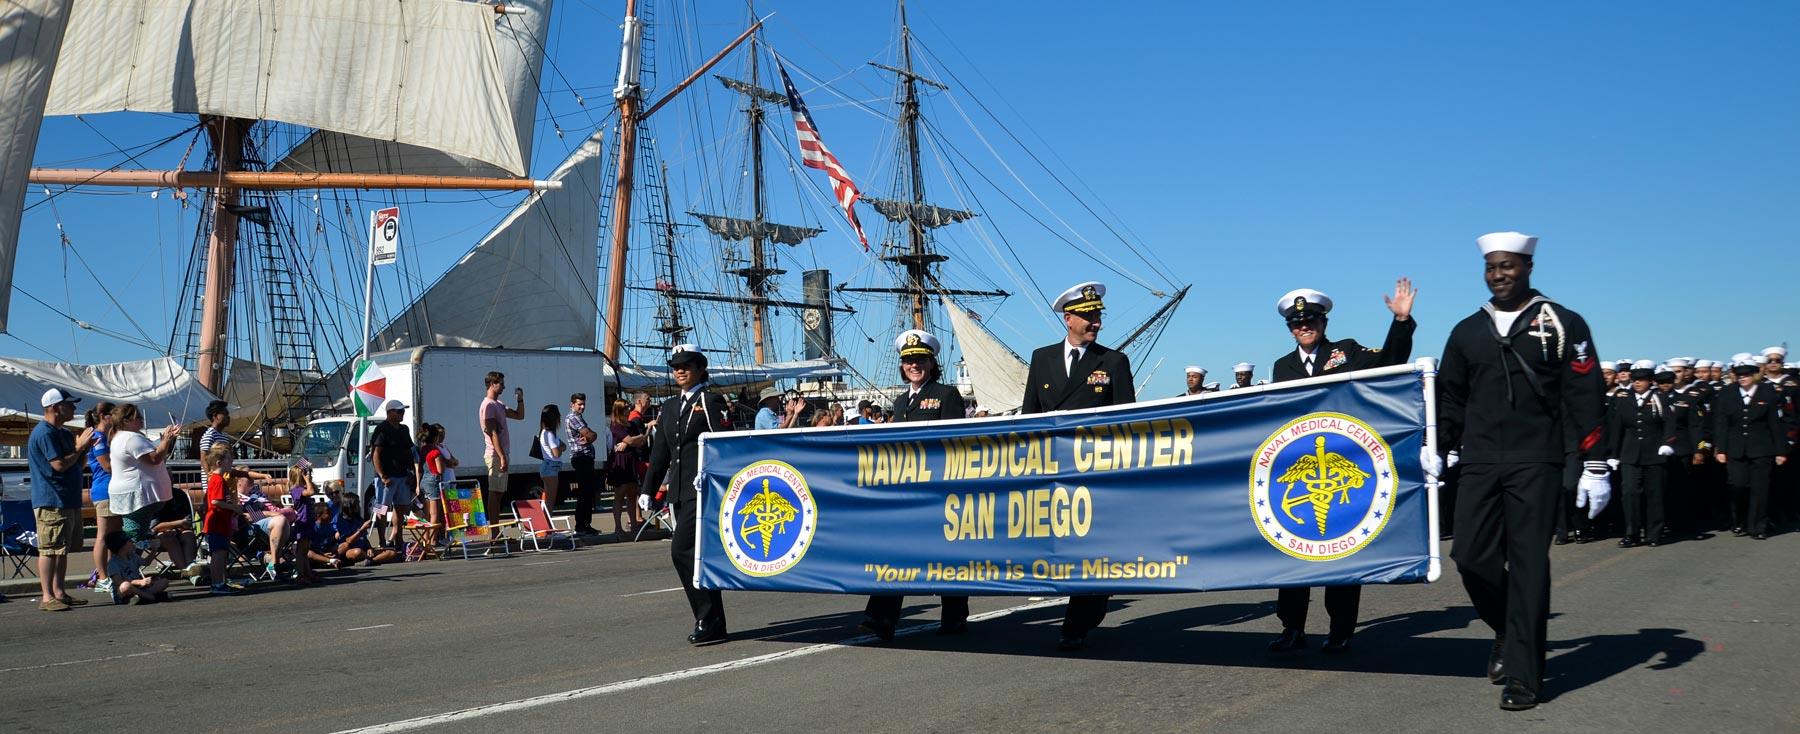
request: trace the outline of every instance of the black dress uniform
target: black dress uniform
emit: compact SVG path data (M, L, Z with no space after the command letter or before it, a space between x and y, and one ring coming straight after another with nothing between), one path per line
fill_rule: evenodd
M671 546L671 557L695 619L695 627L689 642L723 642L726 632L726 621L720 591L697 589L693 583L695 564L694 549L699 525L696 481L699 464L699 437L706 432L730 429L730 408L726 398L708 391L704 383L668 399L662 405L656 422L657 439L651 446L648 468L639 491L644 497L653 494L666 477L676 525Z
M1440 446L1460 449L1462 473L1458 489L1455 542L1451 551L1477 614L1498 636L1488 675L1496 684L1512 677L1535 694L1542 686L1550 595L1549 548L1566 450L1565 433L1571 431L1576 455L1585 460L1604 459L1603 388L1597 352L1583 317L1531 290L1522 310L1504 334L1498 331L1491 302L1454 326L1447 341L1437 383Z
M943 384L934 378L896 397L892 405L893 423L961 419L965 417L965 402L956 388ZM867 626L883 639L891 639L899 620L904 599L903 595L873 595L864 609L868 620ZM965 595L947 595L941 597L940 634L955 634L966 630L969 611L969 597ZM938 349L938 339L922 331L910 330L900 335L899 350L902 358L915 355L935 357Z
M1712 434L1715 452L1725 454L1727 478L1731 496L1734 530L1761 538L1766 536L1769 493L1775 456L1785 455L1792 447L1787 416L1783 414L1781 397L1771 385L1759 381L1747 392L1735 385L1724 388L1715 399Z
M1643 542L1653 546L1659 543L1665 524L1666 457L1662 455L1665 446L1672 455L1678 436L1673 407L1667 397L1653 387L1641 394L1628 391L1626 396L1613 397L1605 434L1611 439L1612 454L1619 462L1620 484L1624 513L1625 532L1619 545L1627 547Z
M1021 414L1093 408L1135 403L1135 387L1129 358L1124 354L1093 341L1084 347L1073 347L1065 340L1033 350L1021 406ZM1066 611L1062 631L1064 646L1077 646L1084 643L1086 634L1103 621L1109 596L1103 595L1072 595ZM1091 302L1091 310L1099 311L1104 290L1102 285L1096 295L1093 282L1076 286L1057 299L1056 309L1077 312ZM1079 299L1069 299L1070 292L1081 292Z
M1290 352L1275 361L1272 370L1273 382L1277 383L1317 376L1402 364L1409 360L1417 320L1409 319L1391 321L1383 346L1379 349L1367 349L1353 339L1333 341L1320 340L1309 361L1302 358L1298 350ZM1355 631L1360 603L1361 585L1341 585L1325 587L1324 603L1330 619L1329 640L1340 642L1349 640ZM1303 634L1310 603L1310 587L1289 587L1278 590L1277 616L1286 633Z

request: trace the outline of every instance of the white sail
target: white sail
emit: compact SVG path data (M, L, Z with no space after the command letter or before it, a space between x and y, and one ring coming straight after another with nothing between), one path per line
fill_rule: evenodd
M67 115L122 111L185 113L272 120L420 146L489 163L520 177L527 170L515 129L511 100L501 70L493 7L454 0L359 0L352 2L276 0L75 0L51 89L46 114Z
M296 146L275 166L277 170L303 172L380 173L504 177L508 172L480 161L424 147L318 129ZM508 0L509 14L500 17L495 30L501 77L507 88L521 160L530 161L541 74L553 1L549 0Z
M83 400L78 409L84 410L98 400L136 404L144 411L147 423L154 430L165 427L171 414L179 421L192 422L201 419L205 408L215 396L201 387L176 359L168 357L137 361L89 365L0 357L0 432L11 434L20 426L41 419L40 398L48 388L58 387Z
M8 0L0 11L0 331L7 331L13 271L23 204L28 185L27 176L38 140L41 121L59 51L64 38L71 0Z
M595 247L599 224L602 132L596 131L550 175L550 180L563 182L561 188L532 194L400 316L377 334L370 344L373 352L426 345L526 349L565 347L594 348L597 309L597 251Z
M1021 406L1029 371L1028 364L958 305L946 298L943 302L945 312L949 315L956 343L971 381L979 409L995 415L1018 410Z

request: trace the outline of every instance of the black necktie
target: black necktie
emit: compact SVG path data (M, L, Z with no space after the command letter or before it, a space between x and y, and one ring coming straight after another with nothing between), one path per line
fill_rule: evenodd
M1069 359L1066 371L1066 375L1072 376L1073 368L1074 364L1079 360L1081 353L1080 349L1071 348L1069 352Z

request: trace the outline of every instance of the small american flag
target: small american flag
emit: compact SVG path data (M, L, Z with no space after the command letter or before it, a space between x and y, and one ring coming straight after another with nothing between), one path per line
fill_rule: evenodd
M826 171L831 181L833 192L864 249L868 250L867 240L854 209L854 205L860 194L847 173L836 158L824 145L805 106L784 67L778 65L785 91L794 118L804 166Z

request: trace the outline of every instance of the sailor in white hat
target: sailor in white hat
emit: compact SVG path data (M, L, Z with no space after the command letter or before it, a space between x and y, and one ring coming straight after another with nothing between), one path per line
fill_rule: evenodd
M1190 396L1205 393L1205 379L1207 372L1204 368L1194 365L1190 365L1185 368L1185 377L1186 389L1182 396Z
M663 402L656 420L656 439L651 445L649 465L640 485L639 508L648 517L653 495L666 481L676 525L671 548L672 561L694 617L694 627L686 639L692 646L705 646L729 640L721 593L716 589L699 589L693 585L696 534L699 526L696 480L699 467L699 438L707 432L732 429L727 399L707 389L709 385L708 359L695 344L680 344L673 348L666 359L679 392Z
M1333 300L1324 293L1308 288L1295 289L1282 295L1275 305L1297 347L1275 360L1271 373L1275 383L1405 363L1409 360L1416 323L1410 316L1417 291L1405 276L1397 280L1393 295L1383 297L1393 317L1381 349L1366 348L1353 339L1331 340L1326 333ZM1328 655L1346 652L1356 627L1361 589L1359 585L1326 586L1323 596L1330 623L1327 639L1321 650ZM1296 651L1306 647L1305 625L1310 604L1310 587L1283 587L1278 591L1277 616L1283 631L1267 647L1273 654ZM1342 530L1332 529L1328 518L1322 532L1333 537Z
M1786 346L1772 346L1764 348L1761 352L1761 365L1764 378L1773 382L1780 382L1784 374L1787 351Z
M1653 388L1658 367L1652 360L1638 360L1630 370L1631 386L1627 394L1612 398L1607 436L1612 442L1613 465L1620 471L1619 489L1624 508L1625 532L1618 545L1627 548L1642 544L1656 546L1661 542L1664 526L1666 459L1674 455L1674 445L1678 438L1672 409L1667 398Z
M1714 402L1713 433L1715 459L1725 465L1733 520L1733 534L1739 536L1750 535L1759 540L1766 538L1770 503L1770 487L1776 467L1787 464L1796 443L1783 409L1785 401L1778 386L1763 378L1761 359L1741 353L1733 360L1732 373L1736 385L1724 389Z
M1234 383L1229 389L1247 387L1251 387L1254 374L1255 364L1247 362L1240 362L1233 365Z
M965 417L965 402L957 389L940 382L941 368L937 360L941 345L937 337L926 331L913 329L900 334L893 343L901 363L900 372L908 390L893 401L893 423L960 419ZM869 598L860 627L873 633L883 641L892 641L901 616L904 599L902 595L874 595ZM968 630L969 597L965 595L942 596L938 635L962 634Z
M1531 288L1537 238L1516 232L1495 232L1478 238L1490 300L1451 329L1438 376L1439 450L1458 450L1462 473L1456 489L1453 556L1477 614L1496 634L1487 665L1490 681L1504 684L1499 704L1505 710L1534 708L1544 678L1547 614L1550 607L1549 544L1559 503L1563 463L1570 453L1583 464L1574 503L1596 516L1611 499L1602 376L1597 347L1583 317ZM1427 457L1427 474L1441 465Z
M1056 343L1039 348L1032 353L1021 409L1022 414L1091 408L1135 403L1135 388L1128 356L1096 342L1102 323L1106 287L1095 280L1073 285L1051 302L1053 309L1061 312L1066 331ZM1068 652L1086 647L1087 634L1103 620L1108 597L1101 595L1072 595L1066 611L1058 647Z

